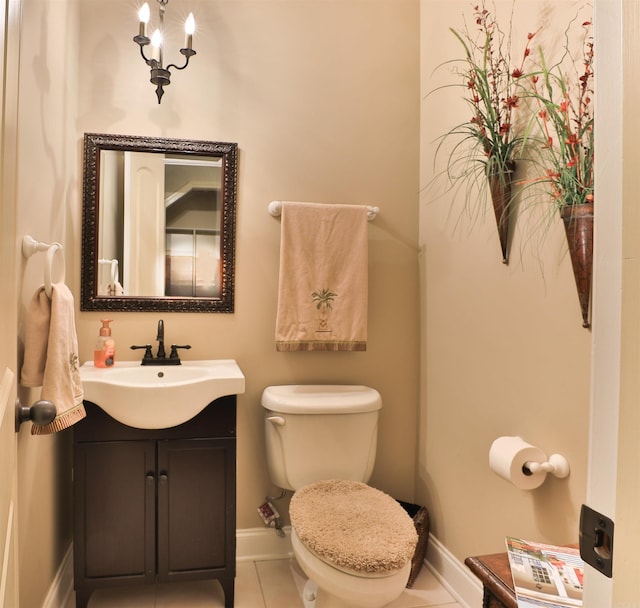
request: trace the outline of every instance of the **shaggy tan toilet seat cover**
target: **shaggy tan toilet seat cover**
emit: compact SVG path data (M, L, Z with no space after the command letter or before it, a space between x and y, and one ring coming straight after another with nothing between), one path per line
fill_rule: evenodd
M401 569L413 556L418 538L413 521L402 507L390 496L363 483L346 480L326 480L307 485L295 492L290 503L290 513L291 523L303 544L322 559L340 568L362 573L380 574Z

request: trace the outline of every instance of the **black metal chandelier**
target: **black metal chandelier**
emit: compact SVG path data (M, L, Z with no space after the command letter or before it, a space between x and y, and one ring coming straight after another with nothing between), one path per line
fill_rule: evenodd
M195 21L192 13L189 13L184 25L185 35L184 47L180 49L180 53L185 57L185 63L181 66L170 64L164 67L163 62L163 47L164 17L165 10L168 0L157 0L159 8L159 25L150 38L147 33L150 17L150 11L149 4L145 2L138 12L139 24L139 33L132 39L139 45L142 58L150 68L150 82L156 86L156 93L159 105L164 92L163 87L170 84L171 68L182 70L186 68L191 57L197 53L192 48L193 34L195 30ZM146 56L144 47L151 44L151 57Z

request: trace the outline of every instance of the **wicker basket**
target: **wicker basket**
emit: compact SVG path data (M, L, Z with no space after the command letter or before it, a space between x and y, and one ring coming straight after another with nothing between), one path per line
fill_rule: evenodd
M426 507L400 501L399 503L412 518L418 535L418 540L412 561L412 565L410 575L406 587L411 588L416 580L424 562L426 556L429 534L429 516Z

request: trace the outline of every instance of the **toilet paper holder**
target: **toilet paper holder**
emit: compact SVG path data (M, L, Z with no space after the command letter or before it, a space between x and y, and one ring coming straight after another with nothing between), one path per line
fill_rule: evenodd
M565 478L569 475L570 469L569 464L566 458L559 454L552 454L546 462L536 462L528 461L523 465L522 470L525 475L533 475L539 472L550 473L559 478Z
M543 450L525 441L519 436L505 436L497 438L492 444L489 453L489 468L500 477L522 490L532 490L540 486L545 480L548 473L560 478L566 478L569 474L569 463L565 457L555 453L548 457Z

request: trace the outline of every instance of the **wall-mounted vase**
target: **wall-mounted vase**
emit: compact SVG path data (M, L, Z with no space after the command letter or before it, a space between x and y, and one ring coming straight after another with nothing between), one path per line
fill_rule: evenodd
M592 281L593 261L593 235L594 213L593 202L574 205L566 205L559 210L564 224L571 261L577 289L583 322L583 327L590 328L589 313Z

